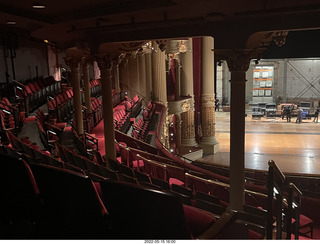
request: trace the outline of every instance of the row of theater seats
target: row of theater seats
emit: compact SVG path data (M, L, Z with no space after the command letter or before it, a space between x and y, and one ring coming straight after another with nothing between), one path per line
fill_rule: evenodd
M61 139L62 134L65 128L67 123L65 122L59 122L54 118L52 118L49 114L47 115L40 109L39 108L36 112L35 121L36 119L36 124L37 126L40 139L44 147L47 150L51 152L53 151L55 147L54 143L60 141Z
M75 147L80 154L85 156L88 157L93 157L93 152L99 150L99 139L97 138L93 135L86 132L83 133L85 134L80 135L78 134L76 129L76 125L75 121L72 121L71 124L71 128L73 136L74 142Z
M131 136L139 140L146 141L148 141L148 137L150 128L152 128L154 123L155 122L153 117L154 111L155 106L149 101L149 102L146 108L143 110L142 117L139 118L137 122L132 125L133 126Z
M136 117L140 112L142 108L142 99L140 98L136 95L131 99L127 97L122 101L114 106L113 110L114 124L115 129L116 129L124 133L127 133L131 125L131 119ZM118 94L114 93L113 97L118 96L116 95Z
M69 117L69 116L73 114L74 110L73 103L73 90L70 88L68 88L63 91L57 94L50 94L48 97L48 103L47 101L49 115L53 118L55 118L59 121L66 121Z
M222 204L218 197L208 193L204 193L201 191L194 191L189 188L183 186L182 182L176 179L172 178L168 182L163 179L164 172L157 172L158 170L153 169L149 171L151 173L142 172L137 168L133 169L127 166L123 163L112 161L108 161L109 168L102 166L101 163L106 163L100 160L96 160L93 162L87 158L80 155L71 150L59 145L58 148L59 154L64 161L72 164L84 170L89 177L94 181L106 180L103 178L108 178L114 180L152 188L152 189L169 191L183 203L183 204L201 209L208 212L217 219L226 211L226 207ZM249 221L250 217L256 221L250 220L255 223L250 228L253 230L249 230L249 238L259 239L263 239L265 235L265 230L263 226L263 222L265 219L265 211L251 206L246 206L246 212L241 213L241 218ZM171 165L170 172L183 177L184 170ZM148 163L145 160L146 164L140 166L139 168L154 166L151 165L147 166ZM256 214L260 216L252 216ZM156 175L152 174L156 172ZM153 164L158 164L154 162Z
M89 82L90 86L90 92L92 97L97 97L101 96L102 92L101 91L101 84L100 80L94 79L96 80L92 80Z
M25 112L21 111L20 104L11 104L7 97L3 97L0 102L1 118L1 132L4 132L8 130L13 131L16 133L22 128L25 118Z
M24 157L14 151L10 147L0 146L1 168L7 177L2 177L1 192L7 196L1 203L1 227L1 234L4 238L67 239L149 239L187 239L196 238L215 222L215 218L211 214L189 206L183 205L173 192L164 192L157 189L143 186L128 184L121 180L123 174L119 170L113 171L79 156L64 150L63 154L75 164L82 160L84 170L61 160L56 160L56 164L51 163L45 164L46 160L36 157ZM48 152L40 155L53 159ZM113 162L114 167L119 167L119 163ZM16 155L15 159L11 156Z
M123 142L118 144L119 150L119 154L118 161L127 166L143 174L147 174L154 179L161 180L161 184L162 189L173 189L183 195L180 199L186 204L194 204L193 206L209 211L216 214L228 207L229 203L229 184L206 178L209 177L198 172L177 167L172 160L168 159L133 148L128 147ZM256 237L262 238L266 233L266 212L268 208L268 192L266 186L245 183L245 205L246 211L259 216L254 223L260 225L259 229L255 229L255 234L260 233ZM299 231L297 232L300 236L297 238L312 238L313 226L314 221L301 213L298 223ZM302 198L305 204L313 208L315 207L314 202L310 202L310 198ZM207 199L203 199L193 202L195 197L194 193L203 195ZM132 173L127 175L132 177ZM288 237L294 238L292 235ZM269 211L274 214L274 211ZM303 212L307 211L305 208Z
M125 110L126 109L121 108L118 110L114 110L114 125L115 129L125 133L127 132L130 126L131 120L130 122L131 115L130 117L130 112Z
M90 133L95 126L102 120L103 116L102 101L98 98L93 98L92 96L91 101L91 108L92 112L90 114L86 112L86 107L83 111L84 129L87 133Z
M15 89L16 97L21 104L23 104L25 113L28 113L39 107L47 102L47 94L50 93L57 94L61 92L61 82L56 80L51 76L48 77L35 79L31 82L24 84L18 81L14 81L15 85Z
M300 235L311 237L313 237L313 229L314 221L306 216L302 214L302 193L294 184L287 179L273 160L268 161L269 168L268 171L268 181L267 185L268 189L268 213L273 213L275 218L275 224L268 220L267 230L268 228L267 237L270 238L275 235L277 239L283 239L284 231L286 235L286 239L300 239ZM273 230L273 226L277 227L274 234Z

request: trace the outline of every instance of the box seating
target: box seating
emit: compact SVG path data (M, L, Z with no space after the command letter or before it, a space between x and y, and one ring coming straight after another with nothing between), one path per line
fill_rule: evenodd
M29 113L46 102L47 93L53 93L57 94L57 93L61 92L61 82L55 81L53 77L51 76L44 79L40 78L36 79L25 84L14 80L16 97L21 104L23 104L25 113Z
M100 80L92 80L89 82L90 86L90 92L92 97L96 97L101 96L101 85Z
M94 126L95 126L102 120L103 116L102 105L102 101L98 98L91 98L91 107L93 115L94 122Z
M1 110L5 110L8 115L8 111L11 114L15 122L15 126L19 129L22 128L25 118L25 112L23 111L21 111L21 107L20 104L11 104L7 97L3 97L0 102L0 108Z
M119 130L124 133L126 133L128 130L130 126L130 113L125 111L124 109L114 110L114 119L115 129Z
M68 89L63 91L63 92L56 95L51 93L49 94L47 103L49 114L52 118L56 118L58 122L59 121L66 121L69 116L74 112L73 104L72 99L73 101L73 93L72 89Z
M16 133L16 129L15 122L12 116L8 115L2 110L0 110L1 128L1 137L3 141L6 136L6 132L8 131L12 131L12 132Z

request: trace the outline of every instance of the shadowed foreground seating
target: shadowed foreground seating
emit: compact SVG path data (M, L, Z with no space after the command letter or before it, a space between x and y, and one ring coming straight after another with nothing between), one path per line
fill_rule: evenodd
M54 167L46 165L36 165L32 164L31 168L39 187L44 204L40 221L39 238L62 239L94 239L109 238L108 231L109 226L107 221L108 215L106 210L102 202L92 181L87 176L73 172L69 170Z
M181 203L179 199L169 192L164 192L149 188L145 188L127 183L121 182L106 181L100 183L103 195L106 203L106 207L111 217L113 225L112 233L114 238L129 239L191 239L191 234L187 227L184 211Z
M23 160L0 154L0 166L2 174L0 178L0 192L1 196L0 207L0 238L12 239L29 238L33 238L35 234L38 221L38 212L40 205L39 190L32 173L27 163ZM5 152L6 150L4 146L1 146L1 152Z

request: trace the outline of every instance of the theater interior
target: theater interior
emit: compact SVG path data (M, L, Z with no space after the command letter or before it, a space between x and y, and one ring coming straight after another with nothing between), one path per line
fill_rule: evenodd
M203 240L224 239L239 240L320 239L320 187L318 110L320 98L320 87L318 62L320 57L320 2L315 0L292 1L260 0L256 1L174 0L103 0L79 1L41 0L8 1L0 0L0 173L0 240L62 240L160 240L156 243L172 243L176 240ZM287 105L292 109L289 122L283 112ZM303 123L294 122L301 115ZM303 109L302 115L297 112L299 107Z

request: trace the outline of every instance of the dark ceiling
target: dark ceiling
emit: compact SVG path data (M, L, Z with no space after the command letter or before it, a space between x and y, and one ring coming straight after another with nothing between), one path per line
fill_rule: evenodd
M62 48L74 46L78 43L86 43L90 46L112 41L129 41L145 39L175 38L192 36L209 35L215 37L215 48L253 48L261 40L251 41L256 37L255 33L266 33L280 30L303 31L320 29L320 0L292 0L288 1L270 0L171 0L89 0L85 1L65 0L40 0L36 1L26 0L0 0L0 33L2 37L9 33L16 33L23 36L41 40L46 39ZM31 6L35 3L46 5L44 9L35 9ZM8 24L7 21L15 21L15 24ZM251 37L250 46L248 41Z

